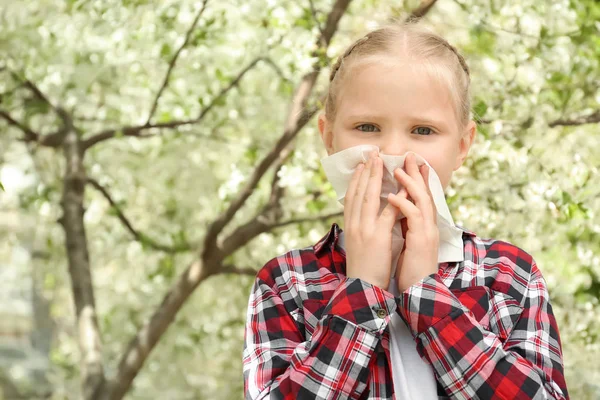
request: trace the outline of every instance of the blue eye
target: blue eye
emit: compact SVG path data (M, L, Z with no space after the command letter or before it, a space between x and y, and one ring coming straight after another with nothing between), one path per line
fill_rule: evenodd
M371 124L362 124L356 127L356 129L358 129L360 131L369 133L378 131L378 129L375 125ZM365 129L360 129L362 128L367 128Z
M428 127L417 127L411 132L416 133L419 135L424 135L426 136L431 134L434 133L432 129Z

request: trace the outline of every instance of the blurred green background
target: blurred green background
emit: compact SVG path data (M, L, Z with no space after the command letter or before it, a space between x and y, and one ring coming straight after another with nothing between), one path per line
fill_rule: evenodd
M325 92L330 65L352 40L391 19L401 20L413 15L461 49L472 70L473 111L481 124L468 161L455 175L446 195L456 222L482 235L513 242L533 255L546 278L560 329L568 384L573 399L600 398L599 336L600 256L599 185L600 149L600 2L592 0L441 0L435 1L331 0L85 1L67 0L3 1L0 9L0 399L240 399L243 395L241 359L246 308L254 273L273 256L317 242L342 210L323 174L318 160L325 155L316 127L316 113Z

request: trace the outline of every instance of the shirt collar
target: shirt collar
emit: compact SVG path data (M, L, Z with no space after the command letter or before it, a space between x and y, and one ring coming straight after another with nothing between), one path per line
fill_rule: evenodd
M318 241L314 246L314 251L317 256L321 256L323 252L327 251L328 249L332 249L336 246L340 247L338 244L339 240L339 236L342 230L337 223L333 223L330 229L327 234Z

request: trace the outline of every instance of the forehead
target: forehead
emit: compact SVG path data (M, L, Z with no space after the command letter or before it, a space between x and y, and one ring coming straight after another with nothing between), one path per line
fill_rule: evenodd
M426 62L413 60L405 62L381 62L363 63L352 66L345 75L339 91L338 104L338 113L340 117L364 112L390 113L397 117L410 117L418 115L430 114L438 119L442 119L452 126L457 125L457 105L452 95L452 89L449 71L442 66Z

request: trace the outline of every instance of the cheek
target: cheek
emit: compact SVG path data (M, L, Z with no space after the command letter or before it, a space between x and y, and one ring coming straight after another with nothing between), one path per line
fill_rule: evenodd
M346 148L345 147L342 140L341 139L339 134L334 134L332 142L332 145L334 153L342 150Z
M335 133L334 134L333 140L332 144L336 152L355 146L367 143L365 140L361 140L353 135L347 133L342 130Z

